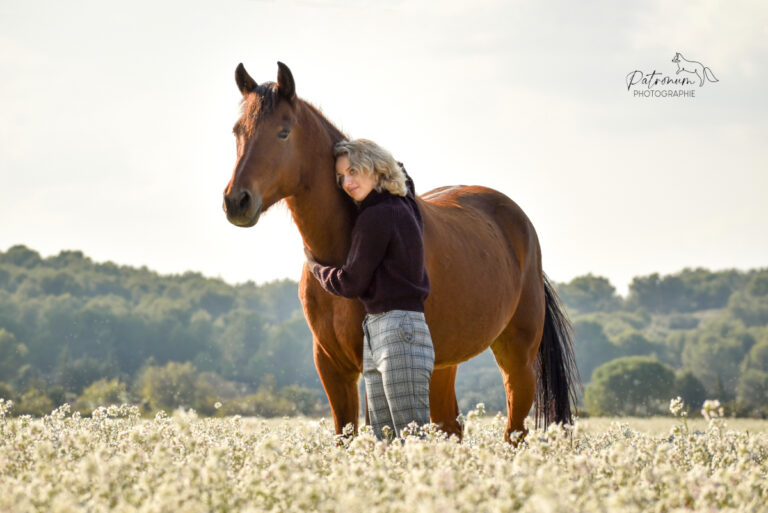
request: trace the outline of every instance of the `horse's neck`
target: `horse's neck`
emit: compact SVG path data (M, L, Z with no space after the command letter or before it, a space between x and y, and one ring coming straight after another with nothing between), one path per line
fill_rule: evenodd
M303 109L306 117L302 123L311 134L305 147L306 155L304 159L306 166L302 172L302 182L299 192L285 199L304 242L318 261L327 265L343 265L349 248L351 230L353 222L348 202L336 185L333 153L332 148L335 141L325 125L312 110Z
M324 191L322 187L311 187L287 199L286 201L305 245L312 253L319 262L328 265L342 265L345 261L349 246L352 223L351 217L336 191ZM312 171L317 174L333 171L317 168ZM333 196L339 199L334 201Z

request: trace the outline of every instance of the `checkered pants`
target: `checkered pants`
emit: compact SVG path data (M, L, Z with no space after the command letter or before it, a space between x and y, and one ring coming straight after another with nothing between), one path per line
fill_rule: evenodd
M383 313L366 315L363 325L364 336L363 369L369 416L375 435L380 439L384 438L382 430L386 426L392 427L394 436L401 434L403 428L413 421L423 425L429 422L429 386L434 364L434 351L430 333L422 312L394 310Z

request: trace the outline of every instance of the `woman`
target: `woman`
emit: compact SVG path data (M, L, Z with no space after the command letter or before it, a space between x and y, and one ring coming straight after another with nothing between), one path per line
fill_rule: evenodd
M345 264L340 267L320 265L307 251L308 265L325 290L333 294L349 298L359 298L365 307L363 366L369 417L375 434L380 439L384 436L388 425L398 436L411 421L423 425L429 422L429 386L434 363L434 351L430 334L424 318L424 302L429 292L429 282L424 263L423 228L422 217L415 199L413 183L400 165L389 152L368 139L340 141L335 147L336 173L339 185L357 204L359 211L352 232L351 246Z

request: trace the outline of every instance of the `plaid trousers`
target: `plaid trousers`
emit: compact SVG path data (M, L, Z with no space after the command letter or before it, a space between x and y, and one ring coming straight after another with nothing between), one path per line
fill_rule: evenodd
M385 438L382 431L385 425L394 430L394 436L401 435L403 429L413 420L421 426L429 422L429 386L434 364L434 350L430 333L422 312L394 310L388 312L366 315L363 325L364 336L363 371L369 416L375 435L380 439Z

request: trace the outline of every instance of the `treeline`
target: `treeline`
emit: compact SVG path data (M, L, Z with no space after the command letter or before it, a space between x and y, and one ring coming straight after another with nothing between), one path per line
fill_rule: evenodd
M99 404L127 401L141 403L148 412L161 408L192 407L202 413L231 413L268 415L311 414L324 411L326 403L312 358L311 337L298 300L296 283L285 279L259 286L249 283L235 286L191 272L173 276L162 276L145 268L137 269L109 263L95 263L78 251L62 251L59 255L43 259L38 253L21 245L0 253L0 396L15 400L14 413L42 414L67 401L86 413ZM217 412L216 403L224 404Z
M93 262L79 251L65 251L47 259L22 245L0 253L0 396L15 400L14 413L42 414L67 401L86 414L98 405L125 402L140 403L146 412L190 406L202 413L255 415L328 414L328 406L312 361L311 336L298 301L296 282L285 280L259 285L248 283L234 286L196 273L162 276L149 270ZM768 270L710 272L704 269L686 270L668 276L653 275L634 278L626 298L622 298L606 278L589 275L556 285L574 326L577 361L586 388L581 409L584 414L664 414L670 398L679 395L696 411L704 398L721 399L731 414L759 416L768 414ZM506 411L502 382L490 351L460 366L456 388L462 412L483 401L488 411Z
M768 269L741 272L734 270L713 272L703 269L686 269L673 275L637 277L631 282L626 300L618 299L606 279L592 276L580 277L560 287L562 296L571 310L576 334L577 360L587 385L584 401L588 413L645 415L666 412L670 397L679 395L697 412L705 398L719 399L731 415L765 417L768 412Z

